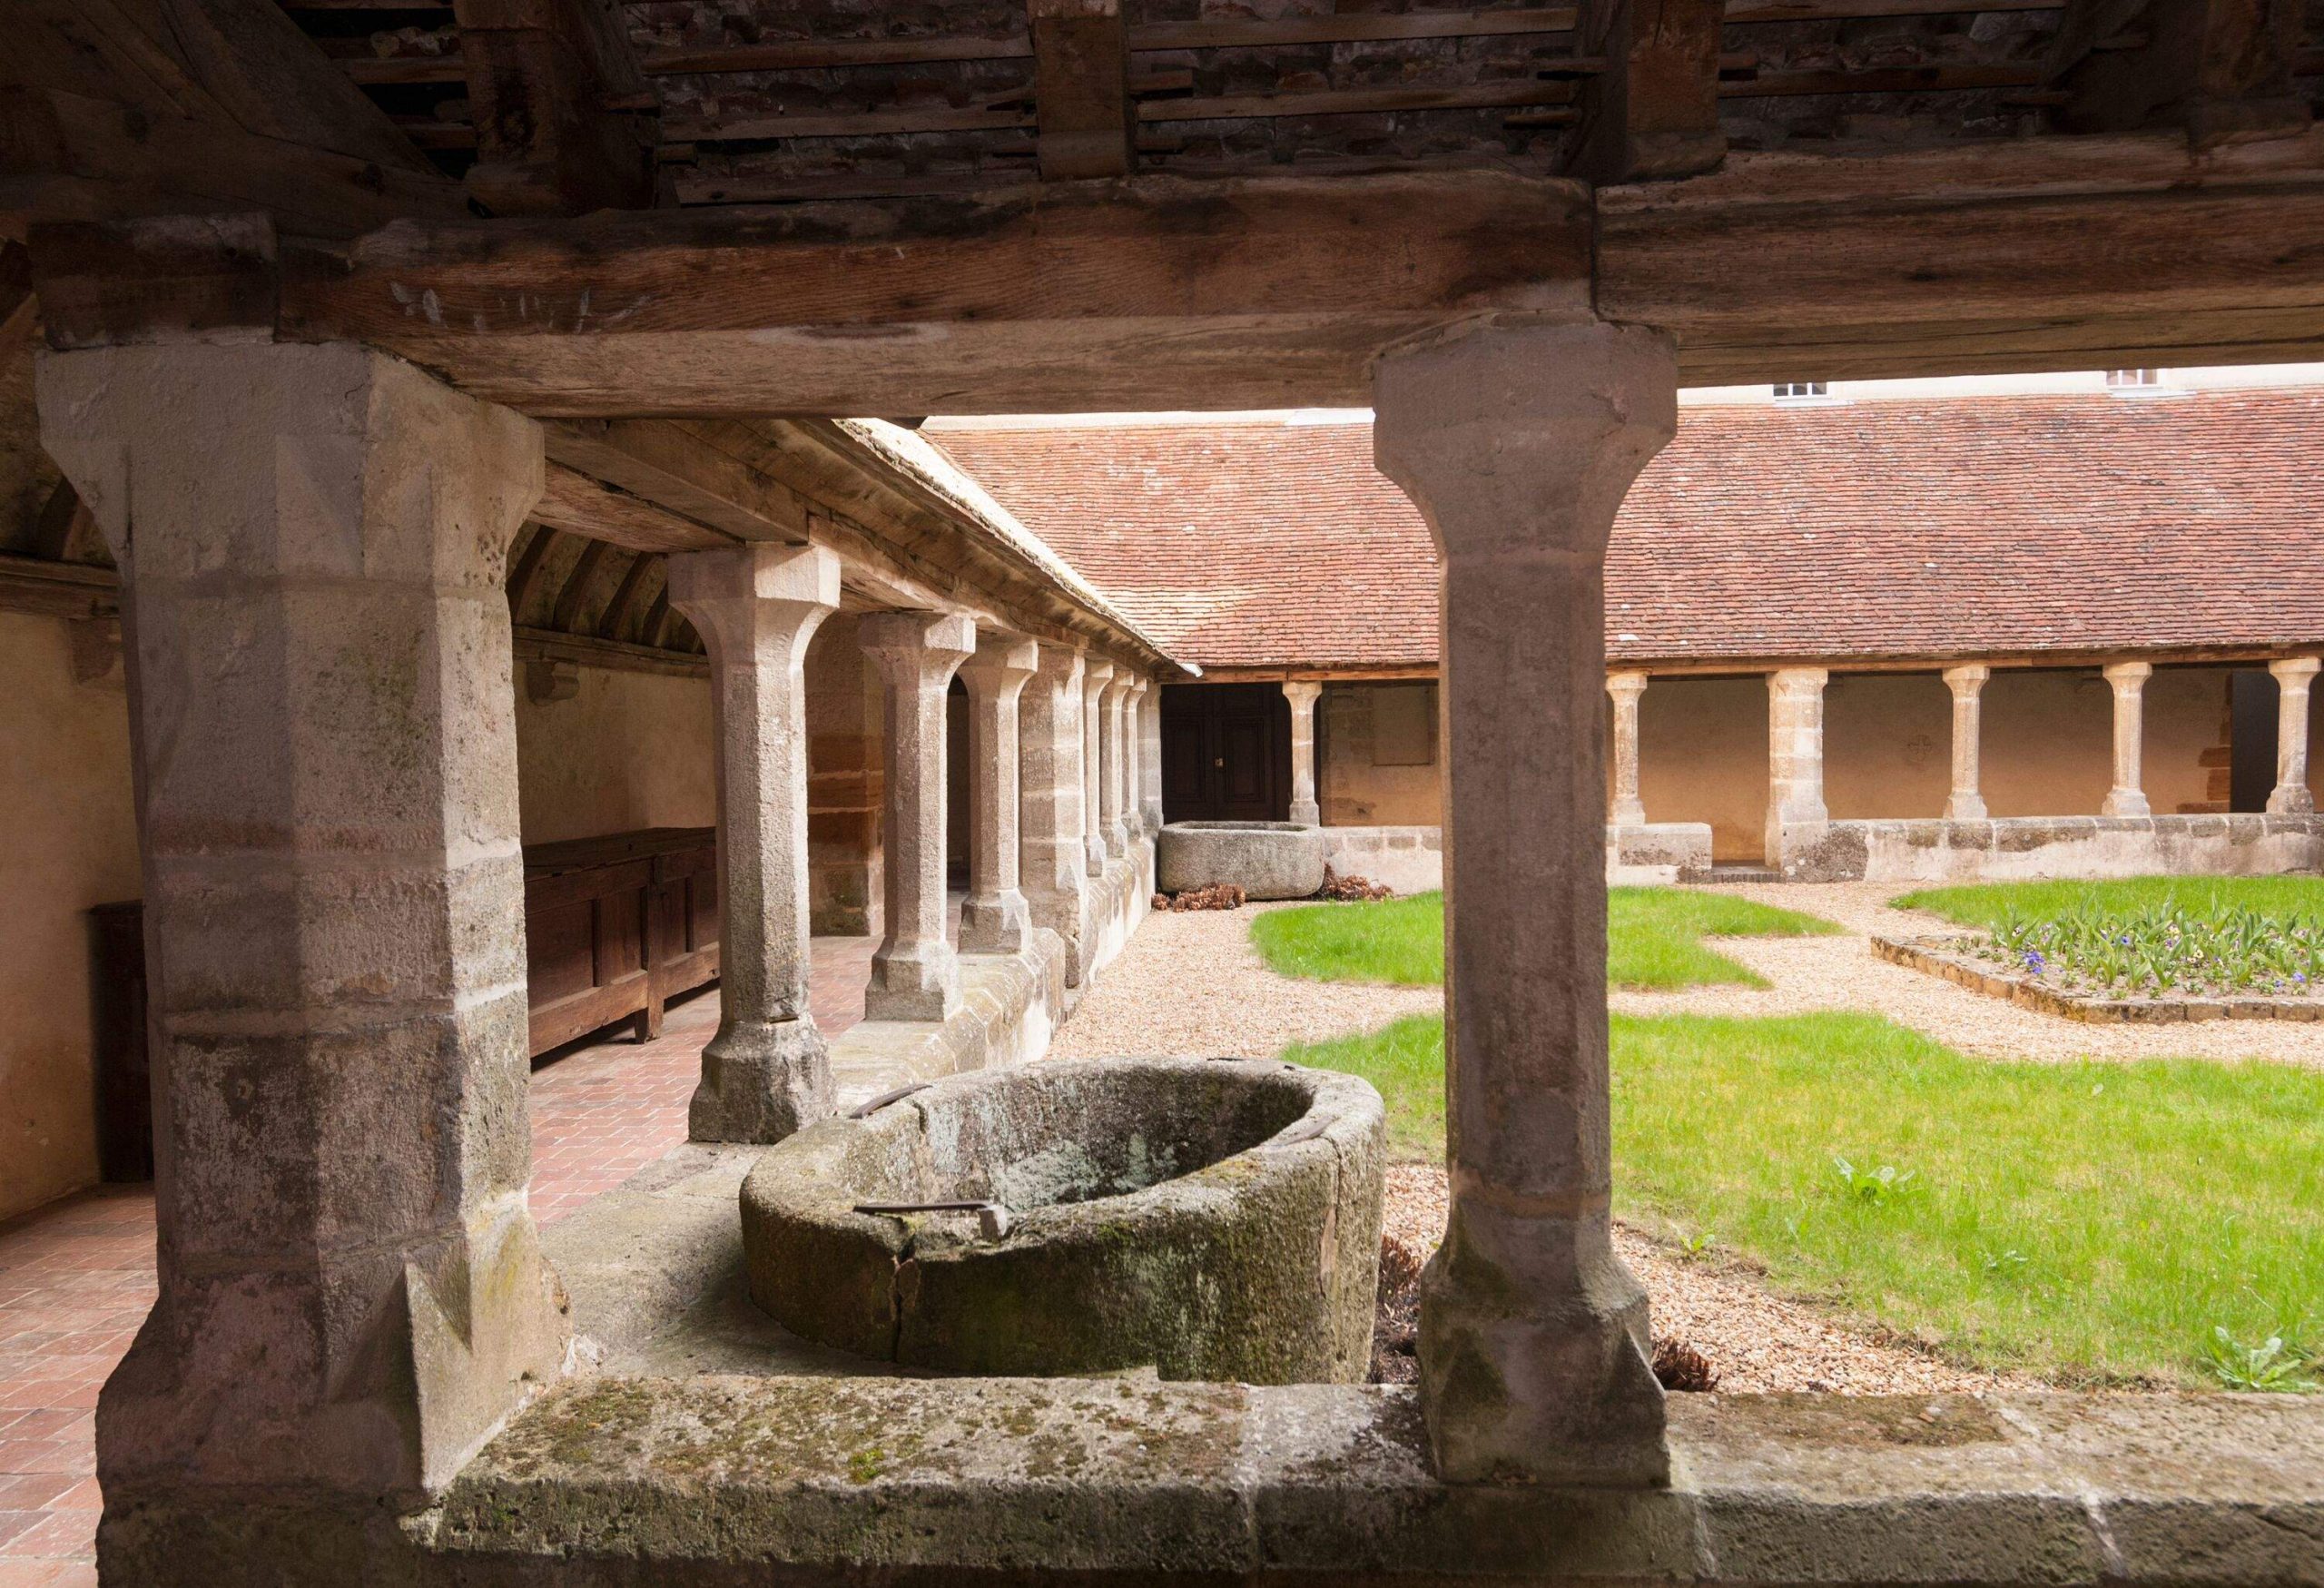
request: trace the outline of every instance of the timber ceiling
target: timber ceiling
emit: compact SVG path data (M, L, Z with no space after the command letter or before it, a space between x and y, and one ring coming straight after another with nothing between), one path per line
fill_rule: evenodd
M941 193L1040 176L1240 173L1289 165L1315 173L1475 163L1607 180L1709 170L1725 150L1873 146L2190 126L2201 143L2297 128L2324 92L2324 0L1608 0L1459 10L1386 0L937 0L892 6L840 0L607 0L633 55L596 102L628 113L657 164L655 202L690 205ZM281 0L299 22L448 175L465 175L478 157L474 29L448 0L388 8L352 0Z

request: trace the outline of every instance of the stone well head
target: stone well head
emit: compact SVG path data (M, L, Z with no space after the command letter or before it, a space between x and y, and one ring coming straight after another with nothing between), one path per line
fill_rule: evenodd
M1156 1367L1164 1378L1275 1383L1361 1380L1367 1366L1377 1279L1385 1118L1378 1094L1361 1079L1273 1061L1139 1059L1049 1062L935 1082L862 1118L825 1119L770 1149L743 1185L741 1208L750 1292L758 1305L797 1335L859 1355L922 1368L1015 1377ZM1006 1218L970 1210L869 1214L860 1207L946 1203L999 1204Z
M1288 822L1221 821L1170 823L1157 834L1157 884L1163 892L1175 893L1226 884L1238 886L1253 900L1295 899L1314 896L1323 885L1329 851L1323 830Z

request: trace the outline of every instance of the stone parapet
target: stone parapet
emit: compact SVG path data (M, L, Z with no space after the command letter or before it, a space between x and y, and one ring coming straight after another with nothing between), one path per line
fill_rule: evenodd
M941 1021L866 1019L829 1041L835 1099L842 1110L895 1087L962 1071L1028 1062L1042 1056L1065 1012L1065 945L1054 932L1038 926L1025 932L1022 949L1012 954L963 954L958 959L961 993L957 1006Z
M1445 1484L1431 1474L1415 1394L1403 1386L997 1379L695 1376L654 1379L608 1376L558 1391L527 1412L466 1472L438 1511L410 1526L415 1583L535 1583L547 1561L569 1588L652 1580L669 1588L734 1583L748 1568L804 1582L870 1574L884 1584L954 1583L974 1575L1029 1583L1295 1580L1349 1584L1464 1581L1717 1584L2201 1583L2316 1584L2324 1518L2324 1399L2280 1396L1673 1396L1668 1411L1671 1485L1626 1490Z
M2091 879L2140 875L2261 875L2311 871L2324 865L2324 822L2314 815L2240 814L2118 817L2096 816L2011 817L1984 821L1907 820L1838 820L1817 824L1806 833L1786 835L1780 869L1786 881L1856 881L1928 884L2024 880Z
M1324 826L1319 831L1324 843L1326 864L1338 876L1359 876L1387 886L1400 895L1439 890L1443 885L1443 833L1436 825L1380 826Z

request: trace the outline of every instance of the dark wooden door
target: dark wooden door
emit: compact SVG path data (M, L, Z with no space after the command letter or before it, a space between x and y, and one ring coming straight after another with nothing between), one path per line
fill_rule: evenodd
M1165 821L1287 820L1290 780L1290 708L1276 684L1168 685L1162 696L1164 753L1163 790Z

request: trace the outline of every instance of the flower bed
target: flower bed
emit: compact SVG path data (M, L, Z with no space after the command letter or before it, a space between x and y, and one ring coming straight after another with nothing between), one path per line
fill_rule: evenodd
M2098 991L2083 982L2068 983L2045 955L2038 970L2021 956L2014 967L1993 952L1993 940L1980 937L1922 937L1896 939L1874 936L1873 950L1882 959L1945 978L1975 991L2004 999L2039 1012L2091 1022L2153 1023L2223 1019L2267 1019L2301 1021L2324 1020L2324 1001L2299 992L2214 996L2172 991L2157 993L2114 989Z

